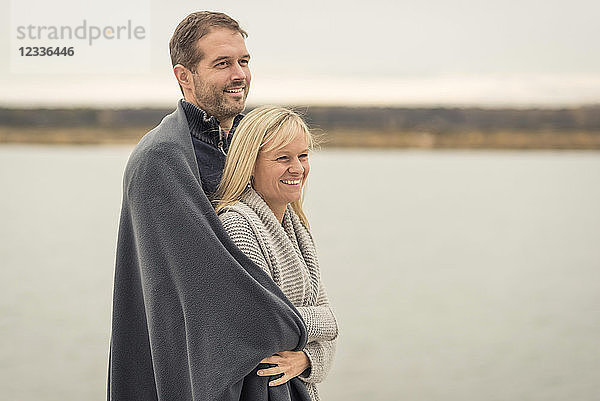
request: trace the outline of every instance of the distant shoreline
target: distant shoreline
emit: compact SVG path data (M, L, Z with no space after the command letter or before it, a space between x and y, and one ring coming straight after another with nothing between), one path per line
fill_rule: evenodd
M553 131L549 130L531 131L484 131L447 132L437 133L431 132L381 131L334 129L318 133L322 148L404 148L437 149L541 149L574 150L581 149L600 150L600 131ZM151 127L145 128L122 127L116 128L97 128L65 127L61 128L25 127L14 127L0 126L0 144L40 144L71 145L116 144L131 145L136 144L139 140Z
M297 109L305 118L312 129L322 137L322 147L372 148L479 149L600 149L600 105L589 105L566 109L496 109L474 108L426 108L311 106ZM135 144L147 132L155 126L173 110L161 109L95 109L89 108L67 109L18 109L0 108L0 143L45 144Z

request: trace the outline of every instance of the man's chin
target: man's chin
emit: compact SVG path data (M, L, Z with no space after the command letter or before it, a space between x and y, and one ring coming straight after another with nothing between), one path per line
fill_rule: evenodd
M245 98L243 99L238 100L240 101L233 102L229 102L228 106L227 108L231 115L235 116L239 114L244 111L245 107Z

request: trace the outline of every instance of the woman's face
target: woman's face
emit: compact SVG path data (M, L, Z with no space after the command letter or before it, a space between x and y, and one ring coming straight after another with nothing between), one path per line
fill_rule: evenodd
M301 191L310 169L308 157L308 145L304 133L300 131L291 142L282 148L259 152L253 174L254 178L254 189L259 193L275 214L284 213L287 204L300 199Z

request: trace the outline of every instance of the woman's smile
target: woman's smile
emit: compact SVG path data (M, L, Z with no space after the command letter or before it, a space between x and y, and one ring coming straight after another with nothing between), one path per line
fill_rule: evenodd
M279 181L287 185L300 185L302 181L303 180L297 179L299 180L281 180Z

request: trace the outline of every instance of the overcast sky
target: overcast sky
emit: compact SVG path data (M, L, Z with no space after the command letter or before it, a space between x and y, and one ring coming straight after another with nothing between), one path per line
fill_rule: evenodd
M0 58L0 105L51 106L93 105L114 106L173 106L180 94L171 70L167 43L176 25L188 13L203 9L223 11L236 18L249 34L247 46L252 56L253 84L249 103L312 104L477 105L486 106L561 106L600 102L600 2L588 0L556 1L513 0L475 1L424 0L414 1L240 1L182 1L173 2L138 0L130 2L108 0L85 6L75 0L33 1L2 0L0 49L5 56ZM53 45L74 45L78 57L21 57L18 47L42 45L39 41L17 40L17 26L27 24L45 25L80 24L83 19L99 26L131 22L144 26L145 40L99 41L91 47L83 41L54 40Z

